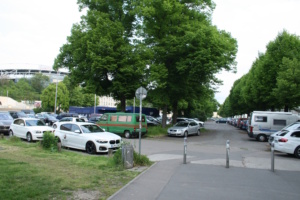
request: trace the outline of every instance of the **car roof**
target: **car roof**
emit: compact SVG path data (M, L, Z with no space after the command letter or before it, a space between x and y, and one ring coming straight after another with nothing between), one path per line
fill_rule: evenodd
M58 122L60 125L65 124L70 124L85 125L96 125L96 124L89 122L77 122L68 121L64 122Z
M26 121L27 120L38 120L42 121L40 119L36 118L17 118L13 120L16 120L21 119Z

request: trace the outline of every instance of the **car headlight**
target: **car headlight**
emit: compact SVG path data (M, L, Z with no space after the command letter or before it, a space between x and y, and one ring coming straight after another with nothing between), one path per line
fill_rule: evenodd
M104 140L97 140L95 141L101 144L104 144L109 142L105 140Z

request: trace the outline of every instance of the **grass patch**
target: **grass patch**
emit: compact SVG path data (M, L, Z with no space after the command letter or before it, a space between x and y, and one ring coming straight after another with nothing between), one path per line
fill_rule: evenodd
M44 149L39 142L33 143L27 143L13 137L9 139L0 140L0 186L0 193L1 199L66 199L72 197L72 192L81 190L92 191L97 191L99 195L97 199L106 199L117 191L140 173L135 171L126 170L108 165L110 157L103 155L89 155L85 153L73 151L68 151L64 149L60 152Z
M154 138L163 137L168 135L167 133L167 129L171 127L173 125L167 125L166 128L162 128L162 126L152 126L148 127L148 134L147 132L146 137L150 138ZM199 130L202 132L208 132L208 130L203 127Z
M160 125L158 126L150 126L148 127L148 131L146 135L147 137L151 138L155 138L160 137L167 136L167 130L170 126L171 128L171 125L167 125L166 128L164 128Z

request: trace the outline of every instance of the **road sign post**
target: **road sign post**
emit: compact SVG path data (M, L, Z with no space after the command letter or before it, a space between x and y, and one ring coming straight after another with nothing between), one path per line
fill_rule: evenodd
M141 138L142 122L142 101L145 97L146 99L147 94L147 90L145 88L141 87L139 87L136 91L136 99L137 97L140 101L140 107L139 122L139 156L141 153Z

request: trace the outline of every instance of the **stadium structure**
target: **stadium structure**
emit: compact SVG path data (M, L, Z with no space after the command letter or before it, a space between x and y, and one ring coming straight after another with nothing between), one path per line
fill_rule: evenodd
M70 74L69 73L66 69L61 69L57 71L53 70L52 67L44 65L34 64L29 64L25 63L19 64L13 63L11 63L7 64L0 64L0 78L6 77L4 78L9 79L16 81L15 82L22 78L28 78L28 79L32 78L35 74L40 73L49 77L50 78L50 82L62 81L66 75Z

